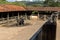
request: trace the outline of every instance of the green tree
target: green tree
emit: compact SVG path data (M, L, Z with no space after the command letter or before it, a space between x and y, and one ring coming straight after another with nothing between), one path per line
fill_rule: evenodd
M53 7L57 6L57 3L52 0L45 0L44 5L45 6L53 6Z
M1 1L7 1L5 0L0 0Z

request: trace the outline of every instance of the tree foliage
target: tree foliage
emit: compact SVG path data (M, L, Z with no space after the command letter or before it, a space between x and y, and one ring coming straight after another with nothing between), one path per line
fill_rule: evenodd
M13 2L9 2L5 0L0 0L0 4L11 4L21 6L26 6L25 3L21 2L16 2L18 1Z
M55 2L52 0L45 0L43 3L39 2L32 2L34 3L27 2L29 3L23 2L16 2L18 1L13 2L9 2L5 0L0 0L0 4L11 4L20 6L24 6L24 7L28 6L32 6L37 7L38 6L42 6L47 7L45 6L56 7L60 7L60 2Z
M55 2L52 0L47 0L43 3L45 7L46 6L55 7L59 7L60 6L60 2Z

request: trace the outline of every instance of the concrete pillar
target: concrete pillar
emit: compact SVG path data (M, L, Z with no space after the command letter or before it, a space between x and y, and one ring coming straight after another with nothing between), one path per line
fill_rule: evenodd
M4 18L2 18L3 23L4 22Z
M44 20L46 20L46 15L44 15Z
M27 14L25 13L26 21L27 19Z
M18 20L20 18L19 15L19 11L18 14Z
M3 14L1 15L2 21L4 21L3 18Z
M38 14L38 21L39 19L39 12Z
M19 11L18 14L17 24L19 27L19 21L20 17L19 16Z
M2 22L3 20L3 14L1 14Z
M57 15L57 20L58 22L58 17L60 12L58 12Z
M7 13L7 23L9 26L9 13Z
M52 22L53 22L52 17L53 15L51 13L51 16L49 20Z

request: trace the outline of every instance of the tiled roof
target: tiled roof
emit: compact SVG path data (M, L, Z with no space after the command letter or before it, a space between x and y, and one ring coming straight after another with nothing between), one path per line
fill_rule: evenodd
M39 11L60 11L60 7L26 7L27 10Z
M6 11L6 9L5 8L0 6L0 12Z
M0 5L0 12L4 12L11 11L24 11L26 9L24 7L13 5L8 4L6 5L7 4L4 4Z
M0 12L4 12L15 11L60 11L60 7L25 7L19 6L8 4L0 4Z

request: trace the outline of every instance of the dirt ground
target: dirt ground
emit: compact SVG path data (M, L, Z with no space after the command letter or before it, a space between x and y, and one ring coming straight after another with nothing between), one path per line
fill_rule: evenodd
M60 20L58 20L57 23L56 34L56 40L60 40Z
M0 25L0 40L14 40L16 39L13 37L17 37L15 36L17 35L27 27L29 27L35 24L36 22L37 24L37 21L43 22L40 20L29 20L31 21L28 20L24 22L28 24L25 24L25 26L17 26L19 27L15 26L11 26L7 27L8 26L3 26L1 27ZM18 40L17 38L16 40ZM40 24L39 23L39 25L40 25ZM19 40L20 40L20 39L19 38ZM13 38L14 38L14 39L13 39Z

